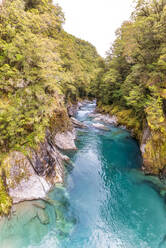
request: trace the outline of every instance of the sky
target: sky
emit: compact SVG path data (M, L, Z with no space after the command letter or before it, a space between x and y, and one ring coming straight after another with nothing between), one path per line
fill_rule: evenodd
M132 4L133 0L54 0L54 3L58 3L62 8L65 15L66 21L64 25L64 29L71 34L75 35L77 37L90 42L96 47L99 54L104 57L106 52L111 46L111 45L115 39L115 32L121 25L124 21L129 19L132 11Z

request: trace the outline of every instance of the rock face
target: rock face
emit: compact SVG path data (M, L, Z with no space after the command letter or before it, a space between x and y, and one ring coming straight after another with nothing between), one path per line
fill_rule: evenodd
M6 172L7 177L6 178L6 183L9 190L9 196L13 199L13 203L15 203L26 200L31 200L35 199L44 198L46 195L56 183L63 183L64 173L64 169L63 167L64 161L68 160L67 156L62 155L54 145L49 143L46 139L45 142L40 145L37 150L30 150L26 156L20 152L15 151L10 153L7 158L3 162L3 167L8 168Z
M78 104L68 104L67 109L69 117L71 117L75 116L77 111L79 107Z
M9 194L12 199L13 199L13 203L17 203L21 201L27 200L31 200L40 198L44 198L50 189L51 187L51 183L50 183L44 178L36 174L32 166L27 158L21 153L17 152L12 152L14 153L11 153L8 159L8 162L12 164L10 171L11 175L10 176L8 180L7 178L7 183L9 190Z
M146 144L148 140L149 139L151 134L150 129L148 126L146 126L143 132L140 146L140 149L143 155L145 152Z
M142 139L141 140L141 150L144 164L143 168L146 173L158 175L162 177L166 177L166 138L163 132L151 130L148 125L143 131Z
M75 150L77 149L75 145L76 133L74 128L72 131L60 132L57 133L54 138L55 143L57 147L63 150Z
M27 200L42 199L46 197L46 195L56 183L63 183L64 177L64 162L68 162L70 159L66 156L61 153L58 149L59 148L63 150L70 149L68 150L74 149L75 151L76 147L74 141L76 137L74 128L72 131L67 131L63 133L57 133L53 138L49 131L47 131L45 141L39 144L38 148L34 149L29 149L26 153L26 155L18 151L13 151L9 153L7 157L3 161L2 166L5 176L5 185L8 190L8 194L11 198L14 204L20 202Z

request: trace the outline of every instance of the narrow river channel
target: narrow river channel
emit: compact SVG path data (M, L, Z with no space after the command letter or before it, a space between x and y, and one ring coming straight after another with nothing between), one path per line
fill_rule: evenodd
M15 216L9 221L4 222L4 226L3 231L0 235L0 248L11 248L165 248L164 239L166 232L166 209L164 199L146 179L140 169L142 161L138 144L131 136L129 132L123 129L108 125L108 131L100 130L93 127L93 118L88 115L95 110L95 102L84 105L77 113L76 118L88 125L88 129L77 129L77 151L69 153L73 166L69 166L64 187L58 186L49 196L54 202L54 207L50 204L46 204L46 210L49 220L49 224L42 225L37 218L31 219L27 216L27 208L29 214L35 210L25 204L20 207L20 216Z

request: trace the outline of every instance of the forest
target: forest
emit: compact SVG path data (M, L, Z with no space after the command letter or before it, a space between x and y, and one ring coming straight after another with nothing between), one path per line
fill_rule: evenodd
M95 81L101 59L92 45L69 34L64 31L62 25L64 21L64 16L60 7L53 5L52 1L48 0L28 0L30 1L16 0L12 1L6 0L1 8L0 23L0 148L2 157L11 150L16 149L26 150L23 148L29 146L33 147L45 137L45 128L49 125L50 118L58 102L64 103L75 101L79 98L87 96L90 92L90 84Z
M166 111L166 27L166 0L140 0L136 2L136 6L129 21L125 21L116 33L116 39L113 45L108 52L103 69L98 75L98 80L94 87L95 94L97 95L99 108L102 111L118 116L118 122L133 130L135 136L141 143L144 138L144 130L149 130L150 136L146 145L146 150L144 154L144 160L149 172L159 174L160 170L164 169L166 165L166 121L165 117Z

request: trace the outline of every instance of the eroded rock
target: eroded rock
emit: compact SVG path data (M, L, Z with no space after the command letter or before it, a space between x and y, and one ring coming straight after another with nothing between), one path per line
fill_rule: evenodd
M46 205L44 201L36 201L32 202L32 205L38 208L45 209L46 207Z
M151 174L158 175L161 179L166 178L166 137L165 126L163 126L163 128L162 132L159 130L153 130L146 122L146 124L142 132L142 136L140 139L140 148L142 153L143 161L143 166L142 168L146 174Z
M101 116L101 114L97 113L90 113L88 116L92 118L97 118Z
M41 223L42 224L46 225L49 224L49 217L45 210L40 208L40 209L37 210L37 216L39 220Z
M73 131L68 131L60 133L60 132L55 135L54 140L55 143L57 147L63 150L75 150L77 149L75 144L76 134L75 129L71 130Z
M107 127L102 124L98 123L94 124L93 123L93 127L103 130L107 131L108 130L109 130Z
M69 158L61 153L50 141L46 139L45 141L39 145L38 149L34 150L29 150L27 156L20 152L14 151L9 154L4 161L2 165L5 171L6 179L6 185L9 191L9 195L12 199L14 204L26 200L43 199L53 186L58 183L63 183L64 175L64 162L69 162Z
M83 122L81 122L76 119L72 117L71 119L72 123L75 128L87 128L87 124L86 126Z
M73 105L68 105L67 107L67 111L70 118L71 117L75 116L78 109L78 104L71 104Z
M94 121L99 122L97 121L101 121L108 124L112 124L117 125L117 118L114 116L112 116L99 114L95 117Z

